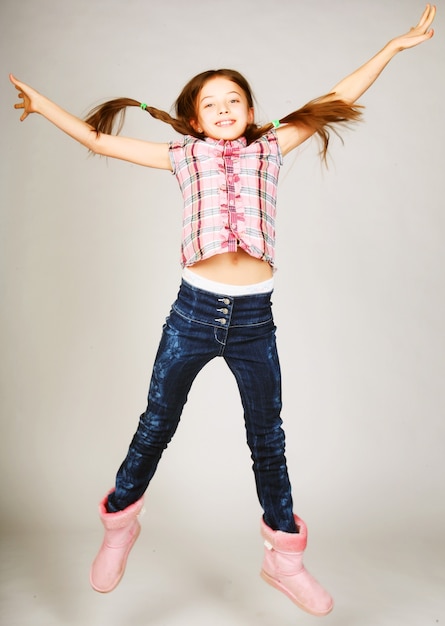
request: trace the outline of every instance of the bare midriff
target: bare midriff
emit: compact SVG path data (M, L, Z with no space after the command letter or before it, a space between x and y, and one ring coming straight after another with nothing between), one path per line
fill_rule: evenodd
M218 282L234 285L248 285L262 282L270 279L273 275L273 271L269 263L251 256L243 250L239 248L237 252L229 252L215 255L188 267L189 270L207 279Z

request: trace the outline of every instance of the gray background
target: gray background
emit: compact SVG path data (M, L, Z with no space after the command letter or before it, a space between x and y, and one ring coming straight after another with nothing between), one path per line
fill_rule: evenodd
M249 78L257 98L257 121L280 117L327 90L372 55L391 38L415 24L423 8L421 1L235 0L182 2L110 1L2 0L0 7L1 128L2 160L0 192L1 370L1 478L2 524L5 531L97 528L96 503L111 485L144 406L149 376L162 325L178 287L181 198L173 175L88 155L85 150L36 115L19 125L15 91L6 78L10 71L79 116L101 101L123 94L168 110L185 82L196 73L212 67L235 67ZM283 375L287 452L297 511L316 532L366 534L420 532L432 536L444 528L445 297L444 292L444 6L440 3L434 40L398 55L361 101L366 107L364 123L343 134L345 145L333 138L329 170L320 166L314 141L287 157L279 192L278 259L274 305ZM162 525L180 517L182 528L257 531L259 514L237 389L229 371L218 360L197 378L175 439L163 458L147 498L148 516ZM130 110L124 133L161 142L176 138L173 130L138 110Z

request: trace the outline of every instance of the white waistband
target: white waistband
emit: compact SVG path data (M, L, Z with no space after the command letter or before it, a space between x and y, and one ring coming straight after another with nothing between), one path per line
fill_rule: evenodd
M197 288L214 293L232 296L239 296L260 294L267 293L273 291L274 281L273 277L265 281L257 283L245 285L233 285L214 281L203 277L191 271L186 267L184 267L182 275L183 279L188 283Z

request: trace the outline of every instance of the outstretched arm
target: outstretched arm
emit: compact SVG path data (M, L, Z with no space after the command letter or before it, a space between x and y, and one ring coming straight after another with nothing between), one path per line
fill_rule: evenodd
M418 24L407 33L391 40L388 44L366 63L341 81L331 90L335 97L350 103L354 102L363 95L379 76L394 56L398 53L404 50L418 45L429 39L434 35L434 31L430 27L434 19L436 11L436 7L428 4Z
M434 35L434 31L430 28L435 16L436 6L428 4L425 9L418 24L405 34L397 37L388 42L380 51L367 62L332 88L327 97L331 99L339 99L351 104L357 101L377 79L394 56L401 51L418 45L430 39ZM303 126L298 127L287 125L277 129L280 145L284 154L288 152L299 145L313 134L311 130Z
M66 111L53 102L24 83L19 81L11 74L10 79L18 91L18 95L21 101L13 106L17 109L24 109L19 121L23 121L32 113L37 113L43 116L61 130L96 154L112 157L151 167L171 170L167 143L156 143L102 133L98 134L94 128L80 119Z

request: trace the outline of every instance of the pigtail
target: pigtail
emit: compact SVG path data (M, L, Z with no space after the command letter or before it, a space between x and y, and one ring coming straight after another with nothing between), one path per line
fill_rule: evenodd
M122 129L125 119L125 112L127 107L132 106L141 106L141 103L133 99L125 98L118 98L99 105L90 111L84 121L94 128L98 134L119 134Z
M335 94L329 94L309 102L299 109L291 113L279 120L279 124L286 124L303 125L310 128L318 137L321 143L320 156L325 163L327 162L327 155L330 139L331 132L335 133L341 139L338 128L339 125L346 127L353 123L361 120L363 106L350 104L340 99L335 99ZM249 134L248 141L253 141L274 128L275 124L270 123L262 127L253 128Z
M345 127L361 119L363 106L350 104L340 99L335 99L335 94L329 94L311 101L298 110L291 113L283 118L279 123L302 124L312 129L318 136L321 142L320 156L325 163L326 161L331 132L335 133L341 139L338 128L338 125Z
M141 108L147 112L154 118L171 125L179 134L189 134L191 129L190 125L179 119L174 118L166 112L156 108L152 107L133 99L127 98L119 98L105 102L90 111L84 121L94 128L97 134L113 134L118 135L121 131L124 124L126 108L132 106Z

